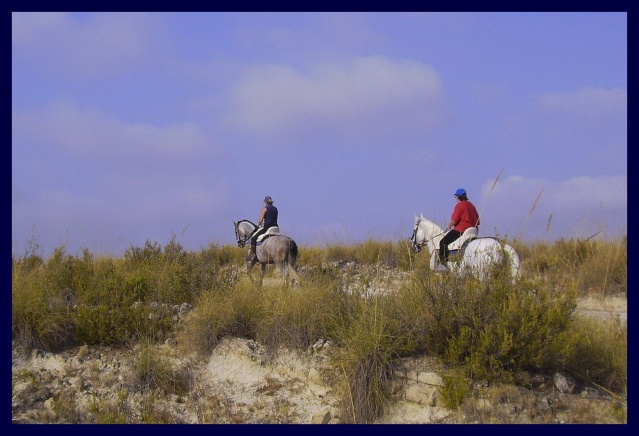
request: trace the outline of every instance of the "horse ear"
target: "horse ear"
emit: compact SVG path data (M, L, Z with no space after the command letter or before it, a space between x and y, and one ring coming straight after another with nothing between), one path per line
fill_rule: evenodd
M419 219L417 215L414 216L415 222L416 223L417 223Z
M423 215L423 213L421 213L421 218L422 220L425 219Z

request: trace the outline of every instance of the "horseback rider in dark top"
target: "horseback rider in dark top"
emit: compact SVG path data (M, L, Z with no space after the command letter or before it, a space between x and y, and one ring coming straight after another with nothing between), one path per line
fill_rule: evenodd
M251 238L250 251L246 259L248 261L254 261L256 257L256 252L257 238L264 233L271 227L278 226L277 220L278 216L278 209L273 205L273 201L270 196L266 196L263 200L265 204L261 211L260 217L258 222L258 226L263 226L255 232Z

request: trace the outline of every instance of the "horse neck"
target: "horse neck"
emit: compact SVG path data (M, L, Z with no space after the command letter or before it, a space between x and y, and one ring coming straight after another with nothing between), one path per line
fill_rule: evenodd
M238 225L238 227L240 231L240 236L244 237L245 236L251 235L257 228L257 226L253 223L247 220L242 220Z
M424 241L426 241L429 251L433 251L438 246L440 241L444 235L444 231L441 227L434 223L426 219L422 219L419 224L417 229L421 231L422 239Z

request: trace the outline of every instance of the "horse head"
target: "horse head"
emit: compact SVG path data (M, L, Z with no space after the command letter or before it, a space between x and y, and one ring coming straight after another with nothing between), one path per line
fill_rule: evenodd
M235 232L236 241L237 245L241 248L245 246L246 240L242 239L242 235L240 235L239 222L237 222L233 221Z
M414 228L413 233L410 240L411 242L411 248L414 253L416 253L420 252L424 244L424 243L420 241L418 243L418 234L421 221L424 219L423 215L419 218L416 214L415 217L415 224Z
M255 231L257 230L258 226L248 220L244 219L237 222L233 221L235 229L236 240L238 247L243 248L247 243Z
M416 253L421 251L422 248L430 242L433 242L437 247L438 241L438 237L442 236L445 232L441 227L427 219L421 214L419 217L415 214L415 224L413 234L411 238L411 250Z

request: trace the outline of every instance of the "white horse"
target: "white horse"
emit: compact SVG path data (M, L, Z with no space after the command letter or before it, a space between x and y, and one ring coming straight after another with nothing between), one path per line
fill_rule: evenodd
M470 272L480 279L487 278L493 265L502 261L505 253L510 264L511 274L514 280L519 275L521 263L518 253L509 245L504 243L495 237L477 237L478 231L477 227L471 227L464 232L461 237L449 245L451 258L446 268L457 274ZM411 240L411 248L416 254L426 245L431 256L430 265L432 270L437 270L439 262L438 257L439 245L441 240L447 232L442 227L427 219L421 213L420 217L415 216L415 225ZM459 262L454 261L452 257L462 257Z
M258 237L256 251L256 255L253 261L249 261L247 267L247 271L249 278L253 281L251 271L254 265L259 262L261 266L261 272L259 284L262 285L264 276L266 272L266 266L269 264L276 264L280 269L287 283L290 275L293 279L293 285L295 281L300 282L300 278L296 271L296 263L298 252L298 247L294 240L287 236L279 234L279 227L270 227L265 234ZM244 247L259 228L258 226L247 219L234 222L235 229L236 241L239 247Z

